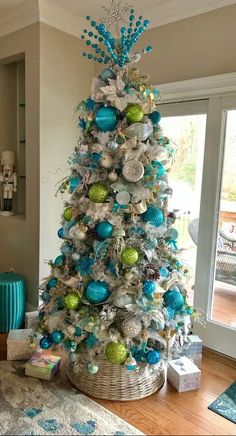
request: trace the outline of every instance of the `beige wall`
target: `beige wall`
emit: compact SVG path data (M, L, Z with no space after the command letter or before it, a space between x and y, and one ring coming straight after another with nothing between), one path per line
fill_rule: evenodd
M50 272L45 260L53 259L58 255L61 242L57 236L57 231L60 226L60 219L63 209L63 200L60 194L55 198L56 185L60 180L70 174L68 167L66 163L77 143L78 135L77 122L74 111L77 104L90 94L91 80L95 73L95 67L93 62L85 62L81 55L83 49L81 41L77 38L44 24L40 24L40 278L45 277Z
M14 60L17 54L25 52L26 74L26 129L27 133L26 154L26 175L27 179L26 190L26 218L18 215L10 217L4 217L0 216L0 271L6 271L13 268L24 276L27 282L27 297L28 303L33 305L37 301L39 270L39 255L38 251L39 231L39 164L39 81L39 25L35 24L1 38L0 39L0 60L13 56ZM6 104L6 111L4 116L6 120L5 128L8 130L8 134L4 133L2 139L11 142L15 139L15 129L11 132L12 123L15 116L13 111L11 114Z
M11 150L15 152L17 147L16 141L17 137L17 110L16 103L17 99L16 80L16 64L7 64L9 65L0 64L0 155L3 150Z
M141 62L137 65L142 73L150 74L152 84L157 85L163 83L167 83L214 75L236 72L235 40L236 42L236 4L217 10L151 29L142 36L136 48L142 49L148 45L153 45L153 52L143 56ZM97 72L101 71L101 66L96 67Z

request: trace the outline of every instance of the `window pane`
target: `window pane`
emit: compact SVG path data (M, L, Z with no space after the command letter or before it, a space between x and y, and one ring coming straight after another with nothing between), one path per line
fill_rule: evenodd
M173 193L169 203L169 209L174 211L177 217L175 227L179 231L178 246L180 250L179 256L188 267L189 271L189 279L187 287L189 294L189 302L192 303L193 299L193 291L195 279L196 258L197 250L197 237L199 216L203 162L206 124L206 114L193 115L166 117L162 120L162 125L165 135L169 137L177 146L174 163L169 174L169 178Z
M212 311L212 319L229 326L236 328L236 110L230 110L227 114L224 157L222 177L222 182L219 209L219 224L217 240L216 267Z

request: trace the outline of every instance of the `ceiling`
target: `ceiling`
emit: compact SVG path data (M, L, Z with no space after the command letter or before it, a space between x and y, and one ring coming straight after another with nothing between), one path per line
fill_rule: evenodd
M0 0L0 36L2 36L39 21L78 37L86 24L85 16L89 15L95 19L103 17L104 13L102 6L109 6L112 0ZM134 6L137 15L141 14L150 20L150 27L154 27L181 20L196 15L208 12L212 10L233 4L236 4L236 0L123 0L124 4L130 4ZM114 0L118 2L121 0Z

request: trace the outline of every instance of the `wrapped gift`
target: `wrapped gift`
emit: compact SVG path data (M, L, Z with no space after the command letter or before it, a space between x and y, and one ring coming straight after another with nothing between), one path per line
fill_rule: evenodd
M33 333L31 329L20 329L16 330L11 330L8 335L7 342L7 360L28 360L32 354L38 346L40 337L38 336L34 341L35 345L36 346L32 347L29 340L29 336Z
M34 329L35 327L36 320L38 319L39 313L38 311L34 311L32 312L26 312L25 315L25 328L30 329Z
M35 353L31 358L26 364L25 373L28 376L34 377L46 380L51 380L52 377L56 374L60 367L60 365L61 357L58 356L41 353Z
M180 358L175 360L170 361L169 364L167 374L168 381L175 387L178 392L183 392L193 390L199 388L200 384L201 371L189 358L185 357Z
M187 341L182 347L180 356L185 356L192 360L198 367L199 368L201 368L202 352L202 340L196 335L190 335L187 337Z

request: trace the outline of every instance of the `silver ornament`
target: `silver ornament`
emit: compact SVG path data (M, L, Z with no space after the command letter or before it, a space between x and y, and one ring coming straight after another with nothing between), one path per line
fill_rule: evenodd
M135 159L130 159L124 166L122 172L124 178L129 182L137 182L142 179L142 178L144 174L144 168L141 162Z
M140 141L145 141L153 132L153 128L152 124L148 122L149 123L135 123L131 125L125 129L125 133L126 137L130 138L134 138L135 137Z
M99 367L96 363L90 362L92 363L89 363L87 368L88 372L88 373L92 375L97 373L99 369Z
M75 262L79 260L81 256L80 255L79 253L75 252L73 253L72 254L72 258Z
M121 326L124 336L131 339L139 335L142 330L142 325L141 321L137 318L128 318L123 321Z
M72 352L70 352L69 355L69 361L74 363L75 362L77 361L78 357L76 353Z
M130 194L126 191L120 191L122 192L118 192L116 196L116 200L118 204L123 205L128 205L130 201Z
M75 331L76 331L75 327L72 325L68 325L67 327L67 331L69 335L74 335Z

